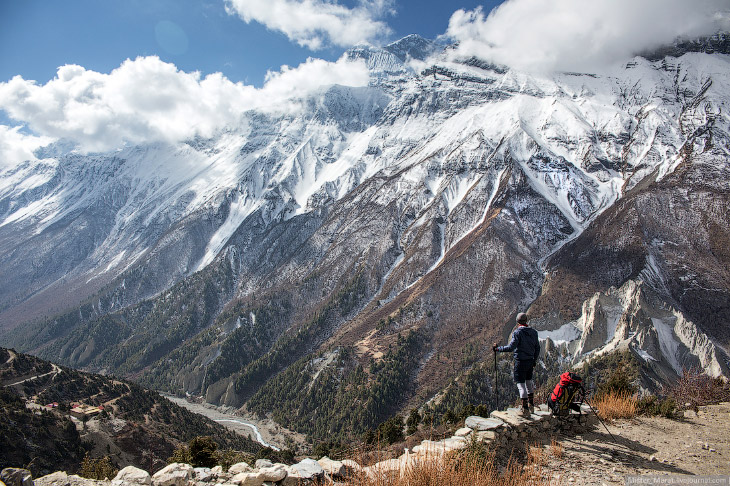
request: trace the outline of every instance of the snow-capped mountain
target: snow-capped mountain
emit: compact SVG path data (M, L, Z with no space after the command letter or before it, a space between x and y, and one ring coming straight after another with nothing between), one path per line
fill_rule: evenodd
M639 57L608 73L537 76L473 60L450 62L435 43L411 36L384 48L357 46L347 57L365 60L372 76L366 88L332 86L300 102L296 111L242 112L240 122L205 140L128 147L115 153L80 155L59 144L38 155L42 158L0 175L0 324L7 330L0 341L76 366L131 375L159 388L202 395L211 402L241 405L273 378L301 362L345 349L351 360L375 363L401 344L401 334L416 329L425 337L407 374L409 387L400 400L429 395L477 360L489 357L489 343L508 334L515 312L529 308L544 337L565 344L578 358L623 346L632 349L649 364L661 363L661 378L697 362L715 374L727 374L730 309L729 199L730 151L730 56L723 52L676 52L656 60ZM334 357L321 366L337 366Z

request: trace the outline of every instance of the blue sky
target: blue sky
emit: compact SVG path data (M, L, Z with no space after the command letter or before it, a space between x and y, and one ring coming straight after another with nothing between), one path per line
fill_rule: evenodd
M281 65L297 66L310 56L335 61L346 48L330 45L322 49L312 50L291 41L283 33L269 29L255 21L247 23L237 15L226 13L225 0L76 0L58 1L36 0L1 0L0 8L0 81L6 81L18 74L29 80L45 83L56 75L56 68L65 64L77 64L89 69L106 73L117 67L127 58L155 55L187 72L199 71L204 75L220 71L230 80L260 86L268 70L278 70ZM445 33L451 16L458 8L472 10L481 4L487 12L499 2L424 0L409 0L390 5L396 12L382 14L381 19L393 31L380 40L390 42L413 32L432 39ZM341 2L345 6L355 8L355 2Z

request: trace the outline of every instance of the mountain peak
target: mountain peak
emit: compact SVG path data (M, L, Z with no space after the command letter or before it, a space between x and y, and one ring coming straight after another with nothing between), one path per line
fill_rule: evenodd
M438 50L440 46L436 42L424 38L417 34L411 34L399 40L385 46L384 49L390 52L403 61L409 58L423 60L430 56Z

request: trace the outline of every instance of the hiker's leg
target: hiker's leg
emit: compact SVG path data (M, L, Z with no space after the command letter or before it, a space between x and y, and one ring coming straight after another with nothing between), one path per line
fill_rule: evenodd
M528 399L528 389L526 383L526 370L525 363L519 360L515 360L514 369L514 378L520 393L520 397L522 400L522 412L523 416L529 417L530 413Z
M534 413L535 409L534 402L534 390L535 388L533 380L534 361L526 364L526 371L525 375L526 379L525 383L527 391L528 397L528 406L531 413Z

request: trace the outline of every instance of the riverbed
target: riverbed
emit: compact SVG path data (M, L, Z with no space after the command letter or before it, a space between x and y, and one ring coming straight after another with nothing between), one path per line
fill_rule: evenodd
M164 394L165 398L193 412L207 417L219 423L225 427L239 434L247 436L265 446L278 451L286 446L285 440L287 436L298 443L302 438L291 432L284 430L272 421L268 419L262 420L250 415L243 415L233 414L231 409L219 408L207 403L192 403L185 399Z

